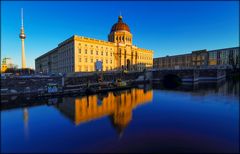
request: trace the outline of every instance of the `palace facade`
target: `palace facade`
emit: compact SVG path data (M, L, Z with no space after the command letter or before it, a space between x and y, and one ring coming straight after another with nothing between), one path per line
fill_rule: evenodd
M59 44L56 48L35 59L35 66L36 72L55 73L60 73L83 72L89 72L96 71L96 62L101 60L102 64L102 71L117 70L142 70L146 68L151 68L153 64L153 51L151 50L143 49L133 45L132 42L133 37L130 30L129 26L122 21L122 16L118 16L118 22L113 25L108 36L108 41L99 40L80 36L75 35Z

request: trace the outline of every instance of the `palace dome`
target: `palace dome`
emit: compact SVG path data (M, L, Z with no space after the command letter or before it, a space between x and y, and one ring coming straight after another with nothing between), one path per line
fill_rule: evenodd
M118 22L113 25L111 29L111 32L110 33L123 30L130 32L130 29L128 25L122 21L122 16L119 16L118 18Z

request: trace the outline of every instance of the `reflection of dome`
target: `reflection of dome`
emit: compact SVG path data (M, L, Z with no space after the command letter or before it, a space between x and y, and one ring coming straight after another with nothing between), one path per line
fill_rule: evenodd
M111 122L113 126L116 130L118 135L121 136L122 136L124 130L127 126L129 124L120 124L115 122L114 119L114 115L113 115L109 117Z
M125 128L127 127L130 122L132 118L132 110L128 111L130 110L126 110L125 112L116 112L112 115L110 116L110 120L113 126L116 130L119 136L121 137Z
M119 16L118 18L118 22L113 25L111 29L111 32L110 33L117 31L125 30L126 31L130 32L130 29L127 24L122 21L122 16Z

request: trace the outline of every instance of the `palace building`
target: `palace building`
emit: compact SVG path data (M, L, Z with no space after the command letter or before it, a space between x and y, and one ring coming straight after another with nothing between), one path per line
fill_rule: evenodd
M102 71L119 70L142 70L146 68L151 68L153 65L153 52L154 51L140 48L132 44L132 34L128 25L123 22L122 16L118 16L118 22L113 25L108 36L108 41L99 40L75 35L68 39L60 43L57 47L35 59L35 64L36 72L55 73L61 73L84 72L91 72L96 71L96 62L100 61L102 65Z

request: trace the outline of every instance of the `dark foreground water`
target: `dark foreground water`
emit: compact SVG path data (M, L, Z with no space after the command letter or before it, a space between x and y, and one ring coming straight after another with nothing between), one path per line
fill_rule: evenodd
M16 97L6 105L2 106L1 111L1 152L107 152L211 152L239 152L239 82L228 82L224 83L187 86L173 90L165 90L156 85L147 85L137 88L125 91L85 97L72 97L45 99L25 100L19 100L25 107L16 106Z

